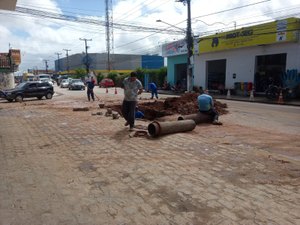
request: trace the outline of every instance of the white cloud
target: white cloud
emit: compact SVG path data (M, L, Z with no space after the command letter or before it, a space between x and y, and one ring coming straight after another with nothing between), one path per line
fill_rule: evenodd
M81 23L76 23L65 21L46 18L40 18L8 11L0 11L0 27L1 31L0 36L1 41L0 46L0 52L7 52L9 42L12 47L21 49L22 55L22 60L21 69L34 68L32 67L44 68L44 59L49 60L49 65L51 69L57 56L53 53L58 52L63 53L62 58L65 54L64 49L71 49L70 54L80 53L84 50L84 42L79 40L79 38L87 38L93 40L87 43L90 47L88 52L104 52L106 48L106 42L105 27ZM247 5L259 2L252 0L211 0L208 2L201 0L191 0L191 14L192 18L198 17L198 21L193 20L192 27L195 34L201 34L207 31L211 31L215 32L226 29L233 29L235 23L238 27L245 26L250 23L275 19L284 16L299 16L300 6L297 0L286 0L284 6L281 0L274 0L235 10L230 10L242 5ZM161 23L157 23L156 20L160 19L183 29L186 29L187 7L181 3L174 0L124 0L116 2L113 8L114 22L118 24L129 24L137 26L170 29L168 25ZM159 34L114 29L114 52L117 53L139 54L154 51L164 42L185 37L182 35ZM36 9L53 13L61 14L62 10L57 3L58 0L18 0L17 6ZM80 18L89 18L104 21L105 15L99 15L102 17L97 17L93 15L88 16L86 12L81 14ZM76 6L73 1L66 0L59 0L64 5L69 5L71 12ZM105 6L103 0L102 7L99 11L104 12ZM95 10L94 6L90 6L91 10ZM216 12L224 11L225 12L216 14ZM98 10L100 3L97 3ZM79 14L74 12L74 16Z

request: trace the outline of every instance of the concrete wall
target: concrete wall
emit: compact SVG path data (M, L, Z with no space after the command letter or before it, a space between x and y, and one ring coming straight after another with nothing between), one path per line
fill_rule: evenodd
M14 88L15 86L14 78L14 74L12 73L4 73L0 72L0 89L4 90Z
M264 55L287 53L286 70L296 69L300 72L300 43L281 43L281 44L261 46L251 47L212 53L207 53L194 56L194 85L198 86L207 87L206 78L206 61L215 60L226 59L226 76L225 87L226 89L233 88L235 82L254 82L255 64L256 56ZM236 77L234 80L232 74L235 73Z
M160 68L164 65L164 61L163 57L159 56L155 56L147 55L148 56L137 55L115 54L111 54L110 57L111 65L111 69L116 70L134 70L139 67L146 68ZM89 53L90 63L90 70L107 70L107 57L108 57L106 53ZM84 64L84 60L85 54L77 54L69 56L69 65L71 70L78 68L86 68ZM60 67L61 71L67 71L67 57L59 59ZM58 70L58 60L55 61L56 70Z

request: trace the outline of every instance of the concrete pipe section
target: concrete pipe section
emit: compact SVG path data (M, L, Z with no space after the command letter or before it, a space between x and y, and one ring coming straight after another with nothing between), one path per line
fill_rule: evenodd
M149 124L148 126L148 130L149 134L153 137L157 137L165 134L169 134L173 133L189 131L193 130L196 126L196 122L195 124L194 120L180 120L182 121L177 120L179 121L161 122L155 121Z
M211 123L212 121L212 117L209 115L202 113L199 112L195 114L186 115L182 115L178 117L178 121L187 120L193 120L196 124L203 123Z

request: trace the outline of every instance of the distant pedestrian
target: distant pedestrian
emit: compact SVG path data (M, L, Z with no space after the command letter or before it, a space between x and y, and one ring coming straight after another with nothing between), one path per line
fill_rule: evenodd
M132 131L134 127L135 119L135 111L138 100L138 95L142 93L143 89L142 83L137 79L137 73L135 72L131 72L130 77L125 78L123 82L124 88L124 98L122 106L122 114L126 121L125 126L130 126L130 131Z
M208 94L208 90L205 90L204 93L199 95L197 99L199 108L199 111L202 113L207 114L211 116L213 121L212 123L215 125L222 125L222 123L218 121L218 119L219 115L214 106L214 102L212 97Z
M157 99L158 99L157 87L155 83L153 82L152 82L148 84L148 87L151 92L151 98L152 100L154 98L154 94Z
M95 81L93 77L91 77L91 79L87 81L87 93L88 101L92 100L91 99L91 97L93 101L95 100L94 93L93 88L94 90L95 82Z

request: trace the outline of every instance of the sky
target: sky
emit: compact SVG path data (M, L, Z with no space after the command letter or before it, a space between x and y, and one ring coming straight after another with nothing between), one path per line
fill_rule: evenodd
M0 52L8 52L9 48L20 49L22 62L19 68L21 72L31 69L45 69L45 59L49 65L48 69L54 69L54 62L58 57L57 52L60 58L66 57L65 49L70 50L69 55L85 52L85 42L79 39L87 39L88 53L103 53L107 51L106 32L105 24L106 10L105 0L17 0L17 11L0 10ZM184 38L187 25L187 5L175 0L111 0L112 4L110 14L114 25L110 33L112 38L110 40L111 53L122 54L160 54L162 44ZM192 35L204 36L210 34L290 17L300 17L300 0L212 0L208 1L200 0L191 0Z

